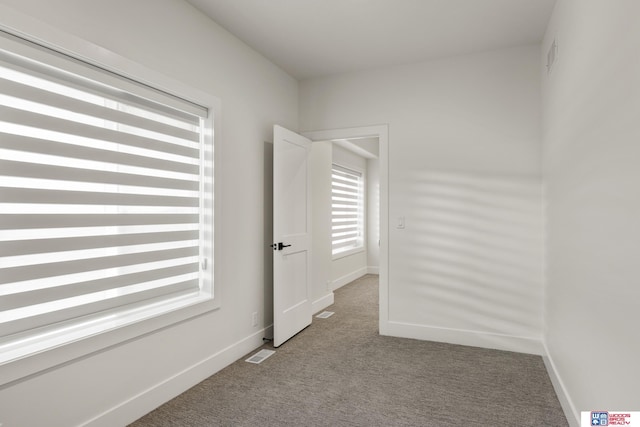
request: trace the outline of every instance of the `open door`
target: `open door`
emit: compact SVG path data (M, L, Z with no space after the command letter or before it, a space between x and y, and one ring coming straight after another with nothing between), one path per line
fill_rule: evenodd
M274 346L278 347L310 324L312 320L311 287L311 203L309 171L309 157L311 149L311 141L302 136L276 125L274 129L273 191L274 255L273 259L274 277Z

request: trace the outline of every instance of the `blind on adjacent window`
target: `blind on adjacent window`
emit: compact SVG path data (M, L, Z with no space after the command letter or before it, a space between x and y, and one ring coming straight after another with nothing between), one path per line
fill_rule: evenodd
M0 337L116 308L183 295L199 289L200 283L203 196L203 133L201 117L207 116L206 109L64 56L4 35L0 51Z
M363 182L361 173L335 164L332 167L332 252L334 255L348 250L358 248L363 246Z

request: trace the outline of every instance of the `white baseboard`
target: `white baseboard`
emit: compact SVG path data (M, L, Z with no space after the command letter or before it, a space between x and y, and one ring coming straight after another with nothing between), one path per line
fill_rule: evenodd
M335 290L367 274L368 268L364 267L353 272L343 276L337 279L332 282L332 289Z
M377 266L368 266L367 269L367 274L370 274L379 275L379 267Z
M313 302L312 305L312 313L315 314L328 307L334 303L334 294L335 293L331 292L330 293Z
M264 344L263 339L270 330L271 326L254 333L246 338L235 343L171 377L112 408L105 412L86 422L81 426L96 427L106 427L129 424L173 398L229 365L248 353Z
M543 355L544 349L541 340L535 338L515 336L476 331L452 329L432 326L412 324L392 321L381 322L380 333L384 335L430 341L443 342L454 344L496 349L500 350L539 355Z
M580 412L576 410L576 408L558 372L555 364L549 353L547 346L543 342L544 350L543 360L557 396L562 407L564 413L569 423L570 427L580 427Z

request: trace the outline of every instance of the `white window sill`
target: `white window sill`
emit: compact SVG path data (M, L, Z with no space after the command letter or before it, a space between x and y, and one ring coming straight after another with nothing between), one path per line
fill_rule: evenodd
M37 333L31 332L23 338L14 338L0 343L0 386L13 382L53 367L121 343L216 309L220 307L219 298L213 299L210 294L202 292L191 292L191 293L153 304L147 304L143 307L135 307L116 313L106 313L79 321L69 322L67 326L60 326Z
M336 253L335 252L332 256L332 260L335 260L343 258L360 253L364 252L365 250L364 246L360 246L362 247L354 248L350 249Z

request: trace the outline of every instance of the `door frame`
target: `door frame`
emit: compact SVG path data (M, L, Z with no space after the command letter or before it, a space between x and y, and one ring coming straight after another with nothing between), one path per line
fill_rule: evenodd
M389 208L388 149L389 140L387 124L327 130L299 132L312 141L321 141L367 137L377 137L379 142L380 192L380 231L379 297L379 334L388 336L389 312L389 272L388 268L389 248Z

